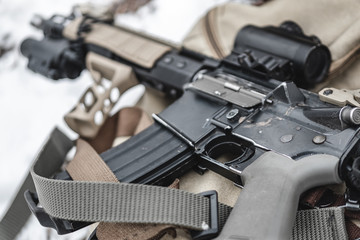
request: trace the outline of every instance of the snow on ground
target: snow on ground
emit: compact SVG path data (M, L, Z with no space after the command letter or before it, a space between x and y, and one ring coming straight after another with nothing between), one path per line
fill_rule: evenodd
M0 0L0 38L7 33L11 33L11 38L15 45L15 50L8 53L0 59L0 147L0 217L4 213L19 185L26 174L36 154L39 150L47 136L56 125L69 136L75 139L76 135L66 126L62 117L71 109L78 100L82 93L92 82L89 75L86 71L76 80L61 80L56 82L29 71L26 67L27 61L19 52L19 45L24 38L30 36L41 39L41 33L30 26L29 22L34 14L39 14L49 18L53 13L68 14L74 4L85 2L87 0L67 0L57 1L35 0L20 0L12 1ZM137 13L123 15L117 18L118 23L153 34L171 41L180 42L198 18L202 16L212 6L225 2L227 0L153 0L152 3L140 9ZM17 239L22 240L35 239L39 240L46 239L84 239L84 231L64 236L58 236L52 231L47 231L39 225L36 219L32 217ZM132 103L133 99L126 98L121 101L121 106ZM137 89L135 95L139 95L142 89ZM105 3L101 0L93 1L93 3Z

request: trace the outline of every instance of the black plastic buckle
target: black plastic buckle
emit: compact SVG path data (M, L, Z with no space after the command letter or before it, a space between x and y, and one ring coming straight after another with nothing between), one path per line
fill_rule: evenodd
M209 198L210 214L210 228L206 230L200 231L191 231L191 233L192 239L197 240L213 239L219 235L219 225L218 198L218 193L214 190L210 191L199 193L201 196Z
M78 230L82 228L91 224L90 222L68 221L70 220L59 219L51 216L47 214L43 208L37 206L39 202L39 201L38 197L36 193L33 193L28 190L26 190L24 194L25 199L31 212L35 215L39 222L42 226L52 228L56 230L59 235L67 234Z
M345 201L346 199L345 207L347 210L356 211L360 211L360 191L359 191L355 188L347 188L345 195Z

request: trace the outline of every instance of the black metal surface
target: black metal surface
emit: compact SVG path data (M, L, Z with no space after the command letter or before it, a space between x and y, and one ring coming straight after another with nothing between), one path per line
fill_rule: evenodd
M183 172L188 170L195 165L193 149L192 149L180 139L176 137L170 132L155 122L154 124L137 135L131 138L122 144L105 152L100 155L113 172L120 182L151 184L162 185L168 185L177 177L181 176Z
M69 78L73 79L78 77L84 68L83 58L77 52L72 49L69 41L65 39L51 39L45 38L40 41L33 39L29 38L22 42L20 50L21 50L21 53L29 59L28 68L35 72L39 73L49 78L56 80L63 78Z
M217 162L206 149L218 138L226 137L228 144L235 146L241 145L261 151L271 151L279 152L296 160L308 155L325 153L341 158L349 150L352 141L356 141L356 127L349 126L345 129L340 129L336 127L338 123L333 121L333 125L324 123L317 118L309 116L309 111L315 111L319 109L334 109L333 105L321 101L316 94L303 90L298 90L295 85L284 84L286 87L277 88L269 96L269 101L260 106L247 109L216 99L210 96L187 90L181 98L162 113L160 115L167 123L176 129L194 143L202 165L236 182L236 177L229 173L229 166L241 171L259 155L256 154L246 162L237 161L227 165ZM241 114L238 121L234 122L226 116L234 109L238 109ZM260 89L264 91L263 87L252 84L253 89Z
M315 122L319 123L323 125L333 129L337 129L341 130L342 128L342 124L340 120L340 113L341 109L340 107L336 107L330 108L332 107L327 107L325 108L313 108L305 109L304 111L304 115L308 118Z
M154 122L153 125L123 143L100 154L100 156L113 172L120 182L148 184L167 186L171 184L176 178L181 176L192 168L197 164L196 156L193 149L188 146L188 145L165 128ZM67 172L64 171L57 174L54 178L64 180L72 180Z
M189 51L182 50L178 52L172 51L164 55L156 62L154 67L150 69L145 68L118 56L108 50L98 46L90 44L87 45L87 51L91 51L106 57L125 64L132 67L139 81L145 85L149 86L165 93L169 96L177 98L182 95L184 85L192 80L195 74L202 69L212 69L217 66L220 62L205 57L201 58L197 56L193 58L193 54Z
M300 26L293 22L288 21L284 23L279 27L270 26L262 28L250 25L246 26L239 31L235 39L234 50L238 55L238 59L239 63L242 67L255 70L261 72L270 77L285 81L293 80L298 86L305 87L310 87L317 83L321 82L327 74L331 61L331 57L330 52L326 46L322 45L317 37L304 35Z
M215 129L214 125L210 124L210 121L214 115L224 107L226 103L212 99L206 98L195 93L191 91L186 91L183 96L162 112L158 115L161 117L168 123L193 142L197 142L208 134Z

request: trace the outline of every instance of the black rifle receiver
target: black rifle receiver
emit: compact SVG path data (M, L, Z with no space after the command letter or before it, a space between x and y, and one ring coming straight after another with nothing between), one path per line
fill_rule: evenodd
M248 26L241 30L237 36L234 49L230 55L219 61L185 49L171 51L160 57L152 68L144 68L99 46L84 43L76 51L82 51L82 56L91 51L131 66L134 70L140 82L154 87L176 97L182 96L169 107L158 115L152 115L156 123L122 144L101 154L101 156L120 181L145 184L166 185L174 179L190 169L200 165L217 173L240 185L245 183L245 187L222 232L219 239L231 239L230 237L249 239L289 239L299 197L302 192L314 186L345 181L349 189L348 201L359 207L357 176L359 165L359 123L360 109L347 106L342 108L320 101L318 95L299 88L288 80L294 80L298 85L313 86L325 77L330 65L330 52L314 37L305 37L296 24L287 22L279 28L273 27L260 28L252 26ZM55 64L47 70L55 69L66 72L64 66L56 62L61 54L44 49L43 54ZM32 52L31 44L23 44L22 50L26 56L38 56ZM232 158L226 163L217 162L218 156L232 152ZM70 181L69 175L64 172L56 177ZM318 112L332 112L328 118ZM52 38L46 37L43 41L54 42ZM43 70L34 69L45 75L50 76ZM250 212L251 218L242 218ZM69 46L74 42L67 39Z

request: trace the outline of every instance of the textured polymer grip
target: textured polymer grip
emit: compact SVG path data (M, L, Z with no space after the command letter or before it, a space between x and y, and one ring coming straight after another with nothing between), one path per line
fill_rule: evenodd
M294 224L300 194L309 188L320 185L340 182L337 171L338 158L326 154L312 155L296 161L282 155L272 152L267 152L260 157L251 165L243 171L244 188L239 197L220 235L217 240L286 240L291 238L292 229Z
M103 124L120 97L120 95L132 87L139 84L131 67L112 60L92 52L87 55L87 68L90 72L95 83L87 89L79 100L79 102L64 118L69 127L83 137L88 138L94 138L97 134Z

